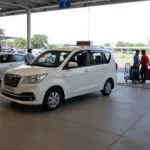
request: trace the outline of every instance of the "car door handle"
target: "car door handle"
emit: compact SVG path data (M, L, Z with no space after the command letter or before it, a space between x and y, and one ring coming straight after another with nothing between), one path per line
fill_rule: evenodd
M66 74L62 74L61 77L62 78L66 78Z
M90 70L86 69L85 68L84 72L88 72Z

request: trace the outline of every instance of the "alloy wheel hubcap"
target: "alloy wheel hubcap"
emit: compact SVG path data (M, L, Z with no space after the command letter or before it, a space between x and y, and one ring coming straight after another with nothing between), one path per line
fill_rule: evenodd
M106 93L110 93L112 88L111 85L111 83L109 82L107 82L105 88Z
M57 105L58 105L60 101L60 97L59 93L55 92L52 92L49 96L48 100L49 106L53 108L57 107Z

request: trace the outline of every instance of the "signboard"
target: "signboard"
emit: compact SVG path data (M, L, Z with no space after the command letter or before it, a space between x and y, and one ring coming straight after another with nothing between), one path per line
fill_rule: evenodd
M92 41L77 41L77 46L93 46L93 45Z
M59 0L59 7L60 9L69 8L71 7L71 0Z

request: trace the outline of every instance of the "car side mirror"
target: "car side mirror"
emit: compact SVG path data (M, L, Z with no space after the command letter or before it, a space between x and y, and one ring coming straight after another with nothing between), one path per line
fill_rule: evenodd
M78 66L79 65L75 62L69 62L68 64L68 68L77 68Z

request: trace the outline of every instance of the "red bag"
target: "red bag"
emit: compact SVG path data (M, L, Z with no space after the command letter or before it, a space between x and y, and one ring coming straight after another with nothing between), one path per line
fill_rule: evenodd
M150 80L150 69L147 69L146 76L146 80Z

